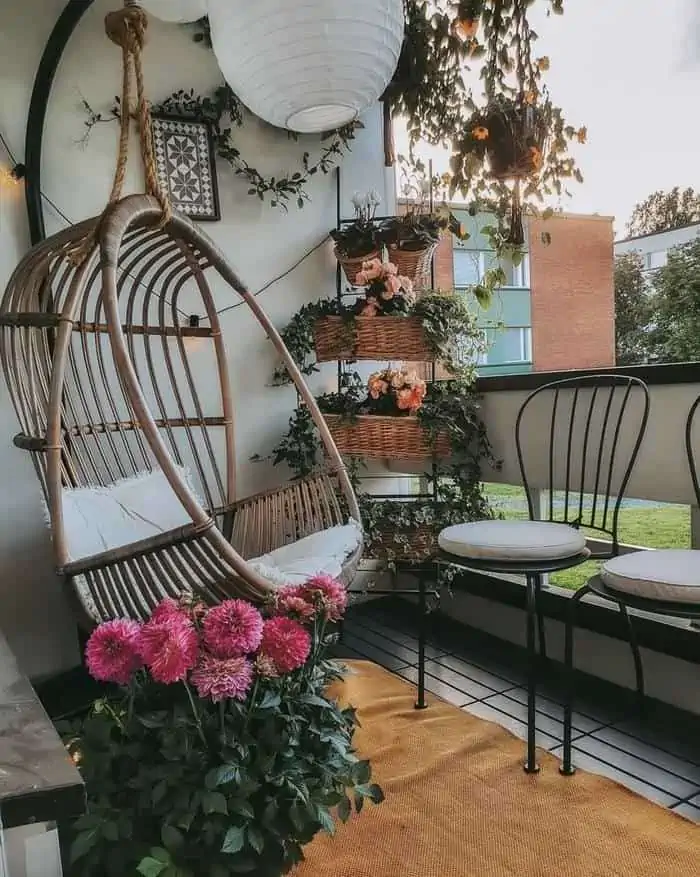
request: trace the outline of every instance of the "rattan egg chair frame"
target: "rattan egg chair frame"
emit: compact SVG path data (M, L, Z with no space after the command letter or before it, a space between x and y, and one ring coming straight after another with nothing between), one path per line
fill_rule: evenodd
M133 195L118 202L99 220L90 220L59 233L31 250L13 273L0 307L0 360L22 429L14 443L31 454L49 509L56 569L76 599L82 623L90 625L116 617L146 618L160 600L187 592L209 603L236 596L263 602L273 586L245 562L308 535L361 517L348 474L311 393L274 326L214 243L186 217L176 213L163 225L162 205L150 195ZM225 351L211 280L219 293L222 282L240 296L278 352L320 432L328 464L323 473L259 495L237 500L233 405ZM65 488L103 485L160 468L192 522L185 526L79 560L69 558L62 509L62 494ZM192 327L178 306L185 294L197 297L205 325ZM344 563L342 578L349 583L361 557L361 545ZM208 345L213 369L196 368L191 358L204 356L201 345ZM184 468L196 476L196 492L182 475ZM86 258L76 266L75 250L86 250Z

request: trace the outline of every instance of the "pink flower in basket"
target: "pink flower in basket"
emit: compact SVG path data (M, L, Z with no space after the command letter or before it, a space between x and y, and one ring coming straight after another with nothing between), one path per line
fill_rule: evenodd
M396 265L391 262L387 262L389 263L384 263L384 272L386 276L394 276L398 274L398 269Z
M374 300L370 299L365 302L360 312L359 316L375 316L378 312L378 303Z
M390 300L395 295L401 291L402 286L399 277L395 275L390 275L385 278L385 288L381 293L381 297L386 300Z
M367 274L365 271L358 271L355 276L355 285L365 285L369 282Z
M86 647L86 662L90 673L96 680L124 685L128 684L134 673L143 663L137 648L137 642L141 625L135 621L120 619L101 624L91 634Z
M409 410L412 414L422 406L426 391L424 385L417 384L411 387L406 387L397 391L397 405L400 410Z
M383 275L384 271L384 267L381 261L375 258L376 259L369 260L362 263L362 272L366 277L365 283L373 280L380 279Z

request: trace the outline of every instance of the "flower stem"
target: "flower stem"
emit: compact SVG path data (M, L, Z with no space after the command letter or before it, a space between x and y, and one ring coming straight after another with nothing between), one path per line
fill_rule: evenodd
M244 735L246 733L251 715L254 708L259 684L259 677L256 677L250 699L248 710L245 718L243 730Z
M206 740L198 711L190 688L186 680L182 681L188 696L200 739L205 746L208 744Z

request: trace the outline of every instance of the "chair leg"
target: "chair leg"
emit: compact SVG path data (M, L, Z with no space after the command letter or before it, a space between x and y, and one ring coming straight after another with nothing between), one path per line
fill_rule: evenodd
M643 709L644 704L645 688L644 673L638 641L635 629L630 616L624 603L618 602L619 609L626 623L628 631L629 639L634 661L637 693L640 709Z
M578 603L591 589L585 584L571 598L566 617L565 636L565 694L563 736L563 760L559 769L561 774L565 776L571 776L576 772L572 764L572 730L574 686L574 648L575 614Z
M544 618L542 610L542 574L537 574L532 577L534 582L535 594L535 600L537 616L539 653L541 659L546 660L547 656L546 645L546 640Z
M428 614L426 588L426 576L422 571L419 575L419 610L420 620L418 650L418 687L417 700L414 707L418 710L422 710L428 708L425 699L425 655L427 618Z
M536 688L538 665L535 637L535 626L537 610L536 605L536 587L533 576L527 578L527 626L526 631L528 658L528 693L527 716L527 759L524 766L525 773L534 774L538 773L540 768L536 760Z

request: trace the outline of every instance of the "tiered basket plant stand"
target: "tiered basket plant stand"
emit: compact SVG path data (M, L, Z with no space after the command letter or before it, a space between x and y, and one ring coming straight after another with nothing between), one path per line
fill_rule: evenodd
M342 317L328 316L318 321L314 333L316 356L319 362L337 361L338 391L342 388L348 364L358 361L429 363L428 383L435 382L437 364L424 338L421 321L417 318L385 316L354 318L351 332ZM326 415L325 419L341 453L368 459L430 460L432 469L431 491L412 496L411 500L438 502L436 459L449 455L450 445L447 435L430 441L416 416L386 417L374 415L361 416L352 421L333 415ZM397 573L403 572L416 576L418 588L370 589L359 593L369 595L417 596L420 619L418 650L418 684L416 709L426 709L425 690L425 652L428 620L431 604L440 598L436 587L429 588L429 583L436 581L435 565L430 555L425 555L425 545L436 545L437 534L427 533L425 526L418 528L405 553L394 560ZM336 293L339 304L358 295L361 290L348 288L342 269L338 263L336 278ZM425 284L434 285L432 251L423 264ZM337 224L339 228L352 221L342 219L340 212L340 170L336 172L337 194ZM404 495L387 493L373 496L376 501L405 499Z

